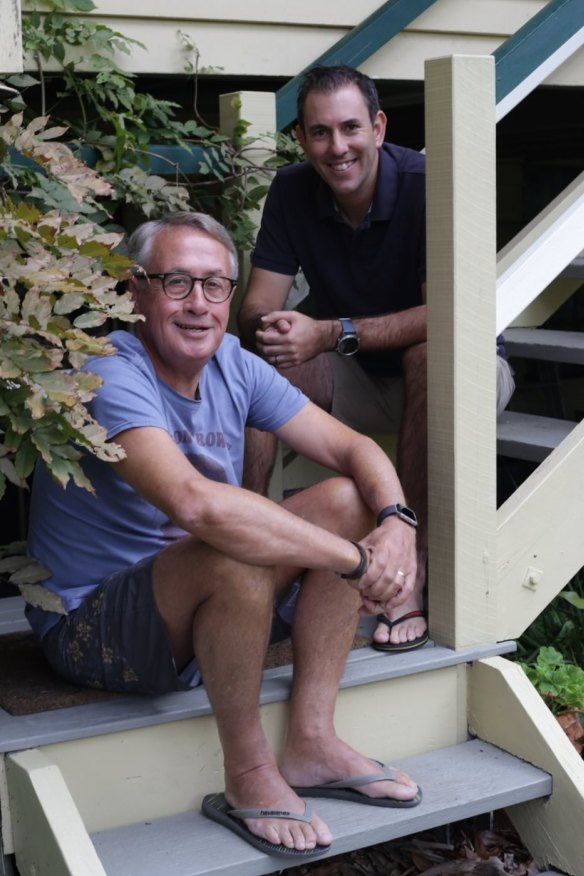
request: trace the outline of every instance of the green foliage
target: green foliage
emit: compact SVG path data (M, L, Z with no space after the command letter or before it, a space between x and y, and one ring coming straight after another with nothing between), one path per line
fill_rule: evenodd
M566 662L561 653L554 648L548 646L540 648L535 661L532 665L520 664L552 712L557 713L565 709L571 709L584 710L584 668Z
M257 163L258 145L241 121L230 139L204 123L197 115L196 94L199 59L195 44L181 33L182 49L195 77L195 118L180 121L177 103L159 100L137 88L135 77L117 65L116 56L142 46L85 14L96 8L92 0L40 0L23 17L23 37L26 54L36 60L36 78L24 73L7 81L28 95L40 95L41 116L28 109L21 94L0 106L0 411L0 499L8 481L24 487L39 452L55 478L64 486L70 481L91 490L78 461L83 450L107 460L119 459L120 449L106 441L104 430L89 416L86 406L99 385L98 378L79 370L87 356L113 353L104 336L107 320L133 320L131 299L116 289L129 264L116 250L130 210L132 223L173 211L195 209L209 212L225 222L240 250L251 247L256 229L250 212L257 210L266 191L270 170L299 156L298 147L290 138L277 134L266 174L264 163L271 135L262 137L261 165ZM183 149L203 148L196 180L181 175L177 166L169 167L171 180L147 172L157 143L175 144ZM57 96L50 112L45 111L48 91ZM59 75L46 71L57 63Z
M584 667L584 573L580 572L573 579L544 610L528 628L518 642L518 654L524 662L532 663L541 647L552 643L564 656L568 662Z
M110 217L125 225L121 216L125 203L148 219L174 209L193 209L211 213L227 225L240 251L252 247L257 231L253 215L268 187L270 170L299 157L301 151L292 139L283 135L263 135L263 152L271 146L272 156L266 167L257 163L257 143L247 134L248 123L240 123L230 139L199 119L196 104L200 58L198 49L188 34L178 31L176 49L184 55L185 71L192 75L195 89L194 118L181 121L184 111L177 103L157 98L138 89L135 77L115 62L120 52L127 54L145 47L84 14L96 8L92 0L40 0L32 10L23 14L23 45L28 56L35 59L38 79L27 76L11 77L8 81L34 99L40 88L40 115L49 115L68 129L67 137L74 148L91 147L93 166L113 187L109 202ZM189 150L196 146L205 150L196 178L185 176L176 164L168 166L173 182L151 177L148 172L152 159L157 156L157 144L177 145ZM42 180L35 194L49 199L52 207L66 209L65 203L56 204L54 187ZM26 169L13 170L13 181L25 189L32 186ZM54 105L47 107L48 85L58 83ZM20 97L10 103L13 111L26 109ZM48 62L61 68L58 76L45 70ZM95 214L94 219L102 222L105 217Z
M119 294L115 287L128 271L129 261L115 252L122 235L106 231L87 217L87 210L98 210L98 201L111 195L111 186L75 157L67 146L55 140L62 132L58 129L47 129L47 119L37 119L25 127L20 114L0 125L0 231L0 273L2 292L0 299L0 499L4 493L7 480L24 487L39 452L55 478L65 487L70 478L81 487L92 490L78 462L83 449L111 462L122 457L120 448L108 442L105 430L95 422L85 407L101 382L97 376L78 370L89 355L110 355L114 350L105 338L89 334L110 319L135 320L132 301L128 293ZM8 190L13 181L11 155L30 160L38 184L36 194ZM42 209L34 203L45 200Z

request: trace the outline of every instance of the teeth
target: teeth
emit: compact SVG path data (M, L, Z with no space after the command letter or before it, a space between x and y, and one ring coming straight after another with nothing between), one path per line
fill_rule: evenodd
M349 168L355 162L352 160L350 161L349 161L332 165L332 166L334 170L343 171Z

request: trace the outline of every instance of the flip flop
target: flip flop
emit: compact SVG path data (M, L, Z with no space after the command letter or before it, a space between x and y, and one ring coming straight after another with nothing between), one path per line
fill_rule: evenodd
M403 652L412 650L420 647L427 643L429 636L427 628L424 633L410 641L397 643L388 642L382 643L372 640L370 644L376 650L388 652ZM403 615L392 621L383 614L377 615L377 621L386 625L390 631L397 625L409 619L417 617L421 617L425 618L425 613L420 610L414 610Z
M390 808L410 808L418 805L422 799L422 792L419 786L417 795L410 800L400 800L388 797L377 798L371 797L357 790L355 786L361 786L387 780L397 781L395 769L378 761L373 761L381 767L379 772L306 787L293 787L294 791L301 797L318 797L338 799L368 805Z
M313 859L330 851L331 846L317 845L314 849L300 850L289 848L281 844L274 844L252 833L242 820L246 818L283 818L310 823L313 815L311 806L307 803L303 815L280 810L252 809L254 808L237 809L230 806L222 792L204 796L202 803L202 813L209 818L229 829L242 839L257 849L269 855L280 857L292 858L299 863Z

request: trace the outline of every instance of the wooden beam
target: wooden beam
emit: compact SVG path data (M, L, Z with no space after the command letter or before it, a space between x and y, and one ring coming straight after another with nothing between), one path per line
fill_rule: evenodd
M584 822L584 762L519 666L499 657L481 659L469 668L469 726L472 733L510 753L549 772L553 778L553 791L550 797L510 807L507 811L527 847L541 867L551 866L574 876L583 876L582 845L582 826Z
M495 390L495 120L494 61L493 57L454 56L426 62L426 129L427 143L428 337L430 556L429 566L430 630L435 639L456 648L493 640L496 615L495 559L496 455Z
M584 543L581 532L581 524L584 514L584 492L582 488L582 472L584 468L584 422L578 424L562 442L497 511L498 583L497 624L496 639L517 638L584 564Z
M388 0L383 5L311 63L310 67L317 65L345 64L357 67L383 46L433 4L436 0ZM277 92L277 125L279 131L291 124L296 117L296 98L300 81L306 68Z
M249 124L245 136L255 138L255 143L246 150L247 157L257 165L258 169L256 174L257 184L269 184L273 177L273 171L262 171L262 167L275 152L275 142L268 134L276 130L275 95L270 92L253 92L243 91L221 95L219 100L220 122L220 132L231 137L238 123L244 121ZM239 282L232 300L230 311L229 331L237 334L236 315L246 286L250 268L249 253L240 255ZM248 218L259 226L261 219L261 210L247 212Z
M23 68L21 25L21 7L20 0L0 0L0 74L10 74L22 72Z
M584 171L499 252L497 260L497 334L503 332L525 309L579 254L584 246Z
M58 768L39 751L33 749L6 757L6 771L14 838L14 849L18 868L20 873L57 873L63 876L107 876L103 868L68 789Z
M496 67L497 121L502 118L562 64L584 45L584 27L582 23L582 0L550 0L544 8L495 51Z

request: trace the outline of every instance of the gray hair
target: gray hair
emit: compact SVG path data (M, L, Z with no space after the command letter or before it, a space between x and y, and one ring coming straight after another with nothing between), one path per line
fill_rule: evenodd
M154 220L148 221L137 227L127 240L127 254L136 264L146 268L148 263L155 238L162 229L168 227L184 227L203 232L224 246L230 255L232 274L231 279L237 280L238 272L238 255L231 237L223 225L207 214L195 212L179 211Z

